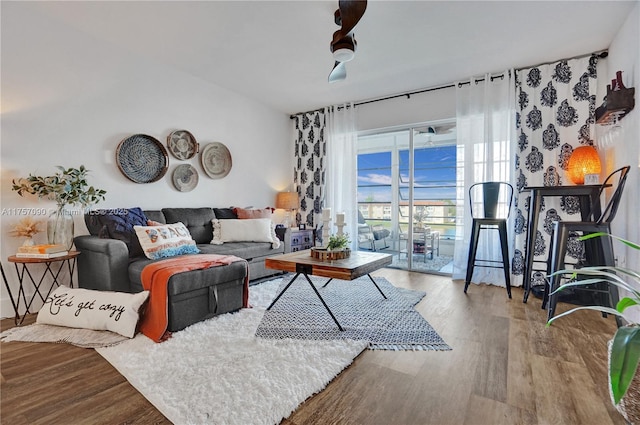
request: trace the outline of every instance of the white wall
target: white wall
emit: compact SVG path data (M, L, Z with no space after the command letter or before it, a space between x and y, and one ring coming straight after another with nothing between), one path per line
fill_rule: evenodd
M165 207L232 206L250 206L263 207L274 204L276 193L292 184L293 146L288 116L247 98L173 69L167 68L79 32L30 10L26 2L2 2L1 30L2 44L1 59L2 83L1 126L1 177L0 256L12 288L18 288L15 272L5 258L15 253L22 238L8 237L8 232L23 215L15 207L55 207L53 203L30 197L22 198L11 190L11 179L29 174L50 175L56 171L54 166L76 167L82 164L91 170L89 183L107 191L107 198L99 207L141 207L148 209ZM232 153L233 165L230 175L215 181L204 174L198 156L186 161L179 161L170 155L169 170L161 180L146 185L130 182L119 170L115 162L115 151L119 142L132 134L145 133L158 139L166 146L166 136L175 129L188 129L202 146L213 141L223 142ZM199 170L200 178L197 188L187 193L178 192L171 183L171 173L176 166L187 162ZM6 291L2 286L0 313L4 318L13 314ZM76 217L76 234L88 233L81 217ZM46 242L46 234L38 234L35 242Z
M609 73L598 80L605 84L614 78L617 70L623 71L623 82L626 87L635 87L635 108L619 122L623 128L623 134L613 147L607 150L606 169L610 171L625 165L632 165L618 213L612 225L612 232L635 242L640 242L640 221L638 211L640 203L640 103L639 99L640 91L640 3L638 3L623 25L609 48L609 55L606 61ZM616 243L614 247L620 265L640 271L640 252ZM640 312L635 311L633 316L640 321Z
M638 98L640 91L640 2L635 7L620 30L609 49L609 55L606 61L608 70L606 75L598 79L605 84L615 78L616 71L622 70L623 82L626 87L635 87L635 108L619 122L623 129L622 137L607 152L607 168L613 169L626 165L632 165L619 213L613 224L615 232L635 241L640 241L640 229L638 215L638 206L640 202L640 180L639 176L640 158L640 103ZM640 260L639 256L635 260ZM640 261L635 261L639 265Z
M392 99L356 106L358 131L363 131L439 120L455 118L456 114L455 88L445 88L424 93L412 95L408 98L404 96Z

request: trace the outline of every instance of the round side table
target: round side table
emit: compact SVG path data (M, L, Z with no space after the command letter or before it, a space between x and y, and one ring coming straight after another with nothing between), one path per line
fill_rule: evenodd
M69 280L68 285L73 288L73 274L75 269L77 256L80 255L80 251L69 251L66 255L57 257L49 258L22 257L12 256L8 257L8 261L14 263L19 283L19 287L17 295L15 298L7 281L5 279L5 285L10 297L11 302L15 312L14 321L16 325L21 325L25 319L26 315L30 313L30 308L37 294L43 303L50 294L54 287L63 283L59 280L62 271L66 268L69 273ZM34 264L45 264L45 269L37 282L28 266ZM25 274L35 290L28 301L25 291ZM47 276L52 278L51 285L44 296L43 293L46 286L42 286ZM20 317L19 310L22 301L26 309L24 314Z

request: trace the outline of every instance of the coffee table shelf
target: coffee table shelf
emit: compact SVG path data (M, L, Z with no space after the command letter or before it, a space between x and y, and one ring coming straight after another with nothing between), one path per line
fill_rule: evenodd
M367 275L385 299L385 296L369 273L391 264L393 256L389 254L354 251L349 258L336 260L324 261L311 257L310 249L272 257L265 260L265 264L267 268L296 273L295 275L273 301L266 310L270 310L273 306L302 273L303 275L316 294L340 330L344 330L309 277L311 275L330 278L323 287L327 285L332 279L337 279L349 281Z

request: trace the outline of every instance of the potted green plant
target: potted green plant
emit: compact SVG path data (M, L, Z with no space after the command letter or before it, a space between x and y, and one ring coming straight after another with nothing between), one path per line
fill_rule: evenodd
M105 199L106 191L89 186L87 182L88 170L82 165L78 168L65 168L61 166L55 167L60 171L52 176L36 176L31 174L26 178L12 179L12 189L20 195L31 194L38 196L38 198L51 200L56 202L57 208L51 215L47 223L48 242L65 245L69 250L73 243L73 217L65 208L69 206L81 206L85 208Z
M328 239L326 247L315 247L311 248L311 257L324 261L327 260L337 260L350 257L351 250L350 252L349 246L351 242L347 234L335 235L330 235Z
M349 238L348 234L336 235L331 235L328 242L327 249L330 250L338 250L347 248L351 242Z
M631 403L625 403L623 399L627 393L636 374L640 357L640 325L625 313L628 308L640 305L640 273L626 268L609 266L594 266L571 270L560 270L553 275L571 274L574 279L578 274L588 277L582 280L573 280L559 287L554 293L561 291L567 288L588 285L604 281L616 286L628 292L628 296L624 296L617 304L615 309L602 306L585 306L577 307L556 316L549 320L547 326L558 319L579 310L589 309L619 316L626 321L627 325L619 327L610 343L609 372L610 390L614 404L625 417L631 413L626 411ZM599 232L582 236L581 240L590 239L596 237L609 236L634 249L640 250L640 245L607 233ZM640 411L636 413L640 418Z

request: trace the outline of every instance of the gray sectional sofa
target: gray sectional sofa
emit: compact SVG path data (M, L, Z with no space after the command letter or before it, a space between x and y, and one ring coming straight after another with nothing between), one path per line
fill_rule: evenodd
M230 242L219 245L209 244L213 237L212 218L225 219L235 218L232 208L217 209L205 207L201 208L165 208L161 210L143 211L139 208L114 211L96 210L85 215L85 223L90 234L74 237L76 249L82 253L78 258L78 283L81 288L135 293L143 290L140 276L143 268L154 261L145 257L137 241L133 226L151 220L164 224L182 222L189 231L201 253L212 254L234 255L247 261L201 270L195 270L175 275L169 280L168 296L169 314L169 331L175 331L215 315L237 310L242 307L244 282L247 271L251 282L279 272L265 268L265 259L288 251L289 239L283 229L278 236L283 241L278 248L273 248L270 242ZM125 222L113 222L114 216L119 220L126 218Z

